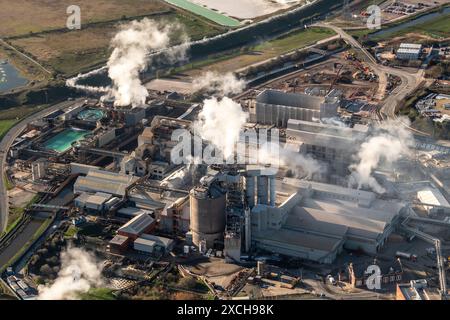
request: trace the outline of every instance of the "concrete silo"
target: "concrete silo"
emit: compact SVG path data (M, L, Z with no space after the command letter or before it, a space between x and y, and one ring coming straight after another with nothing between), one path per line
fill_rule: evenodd
M201 240L205 240L207 248L213 248L215 241L223 242L224 238L224 233L226 225L226 194L222 189L215 185L205 186L204 185L193 188L190 193L190 229L192 233L193 243L198 246Z

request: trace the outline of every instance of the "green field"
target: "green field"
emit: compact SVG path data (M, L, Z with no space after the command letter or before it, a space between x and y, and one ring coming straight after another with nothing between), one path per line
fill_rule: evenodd
M312 45L321 40L333 37L336 33L330 29L315 27L306 30L305 29L294 31L282 37L262 43L253 47L243 48L247 50L244 52L240 50L231 52L226 55L210 57L207 59L194 63L188 64L175 71L186 73L190 76L196 76L206 71L227 72L231 70L238 70L263 61L274 58L280 55L284 54Z
M372 36L372 39L378 41L400 37L404 36L408 34L416 34L430 37L436 39L450 38L450 14L445 14L440 17L433 20L422 23L409 27L404 28L400 30L386 33L382 35L376 36ZM350 34L355 37L362 38L368 36L370 37L371 34L377 32L378 30L361 29L363 30L357 30L349 31L349 35ZM399 23L391 25L391 26L395 26ZM386 29L390 27L387 25Z
M16 122L15 118L14 120L8 119L10 120L0 120L0 138L2 138Z
M116 298L113 294L111 289L105 288L92 288L86 293L80 293L80 296L79 294L81 300L116 300Z
M232 27L236 27L240 25L239 21L209 9L190 2L191 1L185 0L164 0L168 3L178 7L189 11L193 13L204 17L214 22L224 26Z
M405 29L397 34L395 33L391 36L397 36L402 35L408 33L420 33L429 36L433 38L446 38L450 37L450 14L448 14L429 22L417 25L417 26Z
M263 43L253 48L257 51L268 52L272 52L275 54L281 54L300 48L313 44L318 41L334 36L335 32L329 29L323 28L309 28L309 29L298 31L287 35L287 36Z

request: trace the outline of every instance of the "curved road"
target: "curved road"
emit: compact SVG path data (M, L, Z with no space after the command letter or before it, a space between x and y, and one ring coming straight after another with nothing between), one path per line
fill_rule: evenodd
M2 175L0 181L0 233L5 230L7 224L9 209L7 190L6 186L4 182L4 178L7 162L7 155L10 148L14 141L23 131L30 122L42 118L48 114L60 109L66 109L82 101L84 99L80 99L73 101L66 101L52 106L29 116L18 123L8 131L0 142L0 169Z
M399 120L396 114L401 103L418 88L420 84L424 82L424 70L422 69L415 73L410 73L404 70L380 65L374 57L355 39L341 28L327 23L319 23L315 26L330 28L340 35L342 39L348 43L354 48L362 52L365 57L365 61L370 67L379 77L379 86L377 94L378 101L381 101L381 113L387 117L395 120ZM396 76L401 79L401 84L393 90L385 100L387 81L387 75L389 74ZM417 134L428 136L428 134L412 128L400 121L402 125L406 126L410 130Z

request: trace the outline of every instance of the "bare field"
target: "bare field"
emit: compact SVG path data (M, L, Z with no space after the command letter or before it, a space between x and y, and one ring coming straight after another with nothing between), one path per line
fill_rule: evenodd
M92 25L82 30L67 31L56 31L37 34L10 39L9 41L14 47L19 48L30 54L40 62L52 68L58 72L68 75L72 75L82 71L85 71L106 61L109 55L109 44L118 27L123 21L105 23ZM206 24L199 20L186 17L173 13L152 16L151 19L171 23L177 22L184 26L186 32L191 38L196 39L217 34L221 31Z
M75 4L72 0L0 0L0 37L14 36L28 34L32 32L39 32L47 30L65 28L67 17L66 10L69 5L77 4L81 8L81 24L119 19L124 16L128 17L143 15L160 11L169 10L168 6L161 2L156 0L77 0Z

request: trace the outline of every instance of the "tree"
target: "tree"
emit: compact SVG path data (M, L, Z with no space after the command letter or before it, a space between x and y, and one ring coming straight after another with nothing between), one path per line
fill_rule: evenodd
M188 289L194 289L197 285L197 280L192 277L188 277L180 279L179 284L180 287Z
M43 275L48 277L52 275L53 271L51 267L47 264L43 264L45 265L41 266L40 271L41 275Z
M37 264L40 259L40 256L36 254L32 256L30 260L30 265L33 266Z

